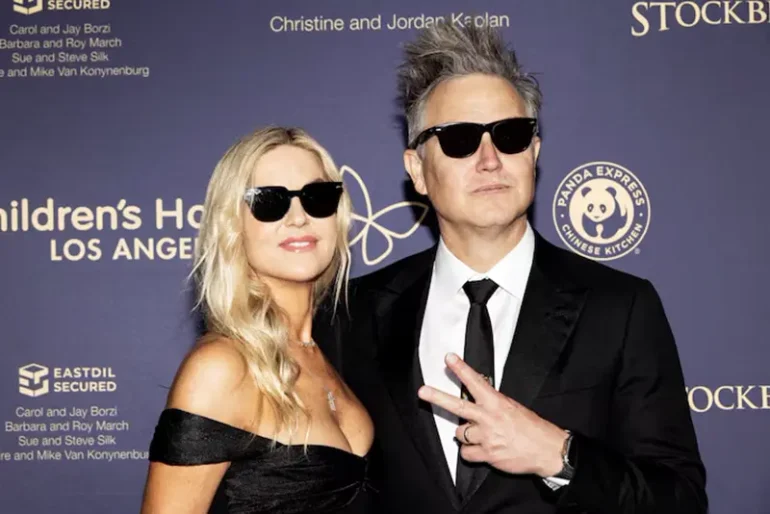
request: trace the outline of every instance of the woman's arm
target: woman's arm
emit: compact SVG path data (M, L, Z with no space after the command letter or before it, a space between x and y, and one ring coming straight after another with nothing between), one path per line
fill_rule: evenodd
M227 340L216 340L198 346L185 360L180 367L169 395L167 407L179 409L238 427L243 426L244 414L253 412L256 389L249 379L245 362L240 353ZM150 463L141 514L206 514L224 474L229 466L229 462L189 465L170 465L156 460Z

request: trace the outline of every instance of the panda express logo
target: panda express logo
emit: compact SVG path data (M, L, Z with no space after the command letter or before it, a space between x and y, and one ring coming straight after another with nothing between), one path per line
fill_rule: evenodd
M563 179L555 194L553 208L554 223L560 238L571 250L594 260L606 261L619 258L633 251L645 236L650 222L650 202L645 188L634 174L622 166L609 162L591 162L575 168Z

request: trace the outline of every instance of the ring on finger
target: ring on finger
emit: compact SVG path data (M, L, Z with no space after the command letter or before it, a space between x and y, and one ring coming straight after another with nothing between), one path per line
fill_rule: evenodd
M473 444L469 441L467 433L469 429L472 425L470 423L468 424L467 424L463 432L463 437L465 444L469 445Z

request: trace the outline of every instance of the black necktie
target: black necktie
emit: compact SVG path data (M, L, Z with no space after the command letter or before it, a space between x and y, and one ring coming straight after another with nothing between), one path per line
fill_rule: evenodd
M477 372L485 376L494 388L494 359L493 330L486 304L497 288L497 284L489 279L485 279L478 281L470 281L465 283L463 288L470 301L470 308L468 316L465 338L464 361ZM473 472L480 465L465 462L458 453L456 480L456 488L461 500L463 502L471 484ZM463 384L461 390L461 396L470 401L474 400ZM466 420L460 419L458 423L463 424Z

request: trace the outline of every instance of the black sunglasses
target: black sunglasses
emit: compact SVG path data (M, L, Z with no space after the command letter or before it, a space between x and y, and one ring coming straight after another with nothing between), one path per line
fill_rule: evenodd
M245 192L244 199L247 203L254 218L263 222L273 222L282 219L289 210L292 198L298 196L305 212L313 218L326 218L336 213L343 190L343 182L314 182L305 185L301 190L290 190L281 186L254 187L249 189Z
M509 118L486 124L467 122L450 123L428 128L417 136L407 148L415 149L435 134L438 138L440 146L444 154L451 158L464 158L474 154L478 148L484 133L489 132L496 148L503 153L508 154L520 153L528 148L537 130L537 120L533 118Z

